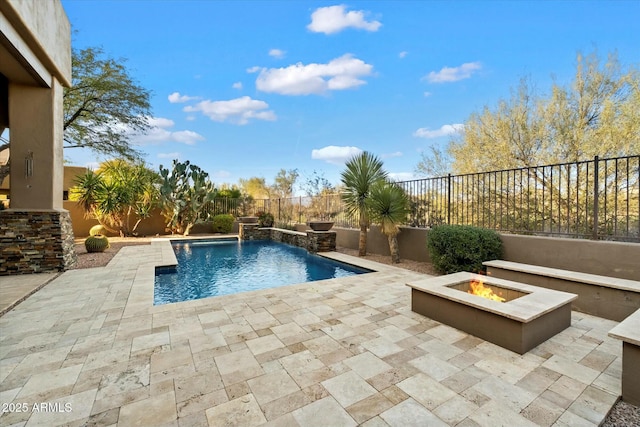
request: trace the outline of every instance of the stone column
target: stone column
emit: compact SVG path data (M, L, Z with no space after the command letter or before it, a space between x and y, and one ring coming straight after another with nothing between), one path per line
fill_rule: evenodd
M336 250L336 231L307 231L307 250L312 253L323 252L330 252Z
M74 239L69 212L62 208L63 176L63 86L52 76L51 88L46 88L16 84L9 84L9 125L11 136L10 210L0 211L0 275L64 270L75 264Z

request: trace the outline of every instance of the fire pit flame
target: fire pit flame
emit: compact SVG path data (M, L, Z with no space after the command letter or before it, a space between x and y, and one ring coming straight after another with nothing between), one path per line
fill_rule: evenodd
M502 297L494 293L490 287L486 287L482 281L478 280L472 280L470 283L470 290L468 290L468 293L492 300L500 302L505 302L505 298Z

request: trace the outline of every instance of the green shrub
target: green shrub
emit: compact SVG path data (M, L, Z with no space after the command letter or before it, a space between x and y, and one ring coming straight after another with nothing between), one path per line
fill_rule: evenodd
M274 223L274 215L268 212L259 212L257 213L258 217L258 222L260 227L272 227Z
M212 220L213 230L214 233L229 233L233 230L234 217L229 214L220 214L214 216Z
M442 225L430 229L427 240L427 245L432 264L440 273L447 274L463 271L476 272L483 270L482 262L502 258L502 243L499 235L496 231L470 226Z

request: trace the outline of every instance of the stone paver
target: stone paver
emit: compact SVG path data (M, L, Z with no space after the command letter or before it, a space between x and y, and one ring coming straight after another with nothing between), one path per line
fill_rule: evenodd
M416 273L334 253L326 255L375 268L375 273L161 306L152 306L154 267L172 260L165 242L150 245L123 248L106 268L65 271L0 318L0 402L7 410L0 414L0 425L98 425L127 427L132 425L287 426L390 426L599 425L620 394L621 344L606 334L617 323L574 312L571 327L522 356L410 311L410 290L405 284L423 277ZM1 277L0 286L5 291L8 278Z

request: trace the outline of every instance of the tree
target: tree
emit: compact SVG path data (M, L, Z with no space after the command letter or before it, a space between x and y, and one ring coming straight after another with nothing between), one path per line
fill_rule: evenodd
M265 178L259 177L252 177L248 179L239 179L239 186L241 189L242 193L246 194L255 199L266 199L270 198L271 192L271 188L265 183Z
M431 177L436 177L445 176L451 172L451 158L441 148L434 146L429 146L429 153L421 152L421 161L416 166L415 170L416 174Z
M311 175L307 177L305 181L302 185L302 188L308 197L314 197L323 194L330 194L335 191L335 187L331 184L329 180L325 178L324 174L320 172L320 173L314 170Z
M272 187L271 195L277 198L288 198L292 197L293 193L293 188L299 176L298 170L296 169L284 170L286 169L280 169L280 170L274 179L274 183Z
M369 208L371 216L371 221L375 224L380 225L382 233L387 236L389 244L391 258L393 263L400 263L397 235L400 231L399 226L407 220L409 200L404 190L395 183L386 180L382 180L372 184L369 199Z
M150 116L150 92L137 84L129 74L122 59L103 58L103 51L99 48L88 48L81 50L73 50L72 60L73 86L64 91L64 148L73 148L84 147L103 154L114 155L131 160L139 157L140 153L131 147L129 139L136 134L141 134L149 129L148 117Z
M95 152L133 161L140 159L141 153L131 146L130 139L133 135L145 133L149 128L148 118L151 114L150 92L135 82L124 65L124 60L120 59L105 58L101 48L88 48L72 51L72 87L64 89L63 108L64 148L89 148ZM9 163L0 169L0 183L9 173ZM10 143L3 141L0 145L0 152L10 148Z
M124 237L134 235L137 227L144 218L148 218L158 199L157 185L159 181L158 175L141 163L135 163L122 159L116 159L102 163L96 172L90 170L76 179L75 185L71 190L71 200L77 201L85 212L85 216L94 218L109 231ZM132 228L130 223L133 216L138 217Z
M341 209L340 199L336 197L337 189L325 178L323 173L314 170L310 176L308 176L302 186L303 190L310 199L305 214L307 220L333 220Z
M387 179L387 174L383 169L383 165L382 161L372 154L366 151L347 160L346 168L341 174L341 180L344 187L341 196L346 208L348 214L358 218L360 227L359 246L359 256L366 256L366 250L367 230L370 224L370 220L368 199L370 195L371 188L376 182Z
M522 79L508 100L500 100L495 108L485 106L482 111L472 113L464 125L464 131L452 137L447 149L452 165L452 171L460 174L586 160L598 155L602 157L622 156L640 152L640 73L631 67L624 70L615 53L608 56L607 60L603 65L595 52L585 56L578 54L575 75L570 85L553 84L549 95L543 96L537 94L533 84L529 79ZM417 168L428 170L429 166L438 160L433 156L425 155Z
M188 161L182 163L174 159L171 172L161 165L159 169L162 180L160 187L160 198L164 216L167 221L167 227L172 231L187 236L196 222L207 219L209 215L203 208L206 204L214 200L216 196L216 190L207 173L197 166L192 164Z

